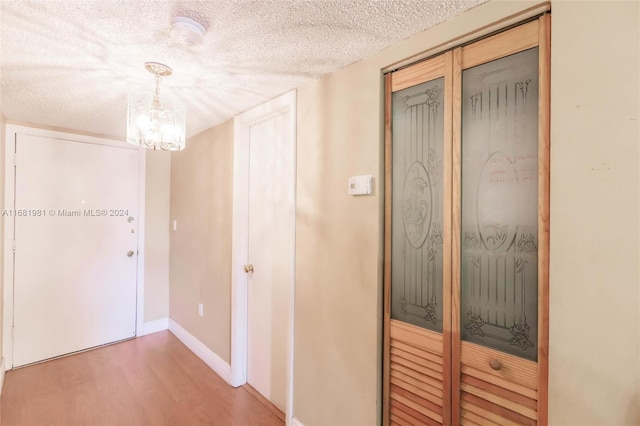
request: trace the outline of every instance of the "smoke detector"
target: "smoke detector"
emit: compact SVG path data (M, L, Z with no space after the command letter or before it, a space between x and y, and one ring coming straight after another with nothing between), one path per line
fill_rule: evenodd
M174 17L172 20L172 25L171 36L174 41L180 45L185 46L195 46L199 45L203 42L206 31L205 27L200 23L192 18L184 17Z

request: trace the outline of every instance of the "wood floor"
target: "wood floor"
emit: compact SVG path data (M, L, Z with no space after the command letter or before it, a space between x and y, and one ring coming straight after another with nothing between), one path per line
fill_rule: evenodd
M243 388L233 389L167 330L128 341L43 363L7 372L1 399L0 421L3 426L24 425L110 425L284 425L273 413Z

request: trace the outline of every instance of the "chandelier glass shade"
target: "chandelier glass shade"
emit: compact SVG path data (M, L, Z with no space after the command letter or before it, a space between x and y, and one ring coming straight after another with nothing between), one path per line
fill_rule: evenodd
M144 66L148 71L155 75L156 83L155 93L129 93L127 113L127 142L137 146L153 149L168 150L173 151L185 149L185 109L174 100L164 96L160 99L159 88L161 77L171 75L171 69L165 65L148 61Z

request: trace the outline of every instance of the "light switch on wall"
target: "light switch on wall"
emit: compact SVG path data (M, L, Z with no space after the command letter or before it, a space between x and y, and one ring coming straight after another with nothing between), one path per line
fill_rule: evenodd
M372 193L372 175L362 175L358 176L353 176L348 179L348 195L367 195Z
M173 231L177 231L177 220L173 220L172 225Z

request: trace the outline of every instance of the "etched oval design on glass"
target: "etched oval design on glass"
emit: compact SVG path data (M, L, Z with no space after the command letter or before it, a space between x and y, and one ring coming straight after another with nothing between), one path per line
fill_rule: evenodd
M444 192L443 181L444 131L444 77L396 91L392 96L392 111L391 199L391 319L437 332L442 332L443 322L443 227Z
M409 242L414 248L418 248L422 247L429 233L431 224L432 208L432 198L431 185L428 173L422 163L418 162L414 162L406 173L403 189L403 221L405 233Z
M462 340L534 361L537 359L538 287L537 273L538 142L538 49L534 48L463 70L462 71L461 180L460 332Z
M491 154L485 163L479 178L476 203L477 225L480 235L480 240L486 249L493 252L505 252L509 250L515 241L518 229L518 202L519 196L517 172L511 160L502 152L497 151Z

